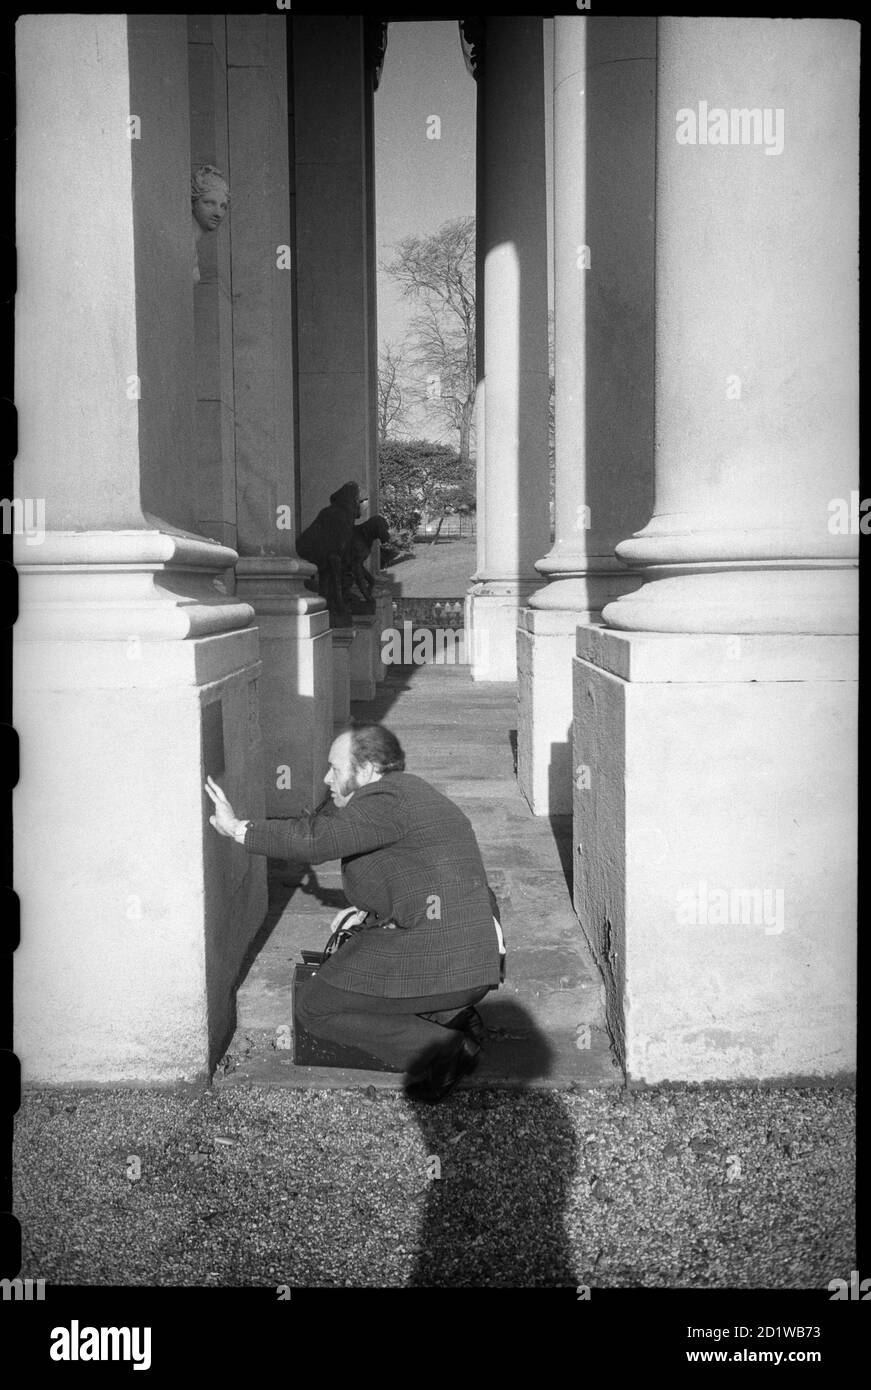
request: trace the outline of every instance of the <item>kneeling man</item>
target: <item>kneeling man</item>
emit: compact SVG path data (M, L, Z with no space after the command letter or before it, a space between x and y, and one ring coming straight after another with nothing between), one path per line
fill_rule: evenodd
M315 1036L359 1047L392 1068L410 1073L407 1093L416 1099L439 1101L475 1066L479 1047L467 1026L478 1018L472 1006L500 983L500 941L494 921L496 909L472 826L462 810L422 779L405 772L405 757L396 737L382 725L367 725L342 733L331 746L326 781L333 804L291 820L240 821L218 785L209 779L205 787L216 808L210 822L219 833L236 838L249 852L315 864L341 858L344 890L350 904L368 912L367 926L329 958L299 994L299 1020ZM442 1014L444 1024L424 1015Z

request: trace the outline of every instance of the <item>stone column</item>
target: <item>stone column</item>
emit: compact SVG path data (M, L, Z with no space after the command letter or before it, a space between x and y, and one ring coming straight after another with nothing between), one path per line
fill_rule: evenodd
M535 566L549 580L521 611L518 636L518 775L521 788L536 815L572 812L572 662L577 624L598 621L603 603L640 584L613 555L616 544L651 514L653 467L653 303L655 72L655 19L573 15L554 18L554 122L555 536L553 547Z
M366 281L366 377L368 385L367 409L369 413L367 429L368 468L367 487L369 502L363 517L373 517L380 512L380 494L378 430L377 237L376 218L374 105L387 50L388 23L378 18L367 18L364 24L364 62L372 84L373 98L367 98L365 105L365 242L364 269ZM375 581L373 593L374 613L354 615L355 640L351 647L349 699L367 701L375 698L377 684L386 678L387 672L381 657L384 635L392 626L392 596L396 587L393 579L380 576L380 542L376 540L371 549L368 567Z
M479 189L483 194L476 250L484 269L484 372L486 380L484 441L478 440L479 471L483 466L485 505L478 519L480 561L469 602L472 633L473 679L508 681L516 678L516 634L518 609L540 582L533 566L549 535L547 447L548 405L546 206L542 21L534 16L485 19L483 72L478 66L478 118L481 123Z
M858 531L857 418L858 27L844 20L660 19L658 51L656 313L656 501L652 521L617 550L622 559L644 569L645 586L605 606L605 628L578 628L573 758L587 770L575 794L576 908L607 975L610 1022L631 1081L722 1080L838 1076L854 1066L855 842L855 557Z
M372 102L383 52L362 16L292 16L298 318L298 405L301 529L308 525L342 483L356 480L371 503L360 519L374 513L377 502L377 461L375 295L374 194L372 146ZM357 643L368 644L369 669L374 670L379 635L371 627L357 632Z
M196 388L196 528L200 534L236 546L235 445L231 249L233 232L232 211L215 232L203 235L196 247L200 278L194 289ZM193 15L188 16L188 64L191 122L191 169L207 164L218 167L229 181L227 16Z
M286 15L227 16L229 141L232 188L233 375L235 384L236 477L239 560L236 567L236 592L254 607L260 632L262 662L261 708L267 816L291 816L320 801L333 725L331 650L325 601L304 587L304 579L316 571L294 553L298 514L295 480L298 464L294 439L295 377L293 334L293 251L286 34Z
M237 968L266 911L265 865L212 831L203 773L216 775L240 811L263 814L257 691L258 644L251 606L227 596L225 580L237 553L195 534L194 327L190 205L190 132L186 19L172 16L30 15L18 20L18 248L16 399L20 422L19 487L44 502L46 529L40 545L24 537L17 553L21 612L15 628L14 717L21 743L21 776L15 795L15 886L21 900L22 938L15 965L15 1047L30 1083L169 1082L206 1077L227 1040ZM56 211L57 169L68 170L62 218Z
M486 505L484 464L486 428L485 411L485 352L484 348L485 298L484 258L480 251L485 242L484 220L486 211L484 173L485 167L484 104L482 92L483 58L486 19L478 18L459 21L461 45L467 70L479 85L476 108L476 190L475 338L476 388L474 407L474 424L476 459L476 571L483 574L486 557L485 544L486 530L484 522ZM469 635L472 631L473 596L477 587L473 584L464 599L464 632Z
M386 21L365 20L363 28L363 53L364 69L363 108L364 118L362 159L363 181L363 273L365 284L365 374L367 420L366 427L367 491L369 499L368 516L374 516L379 511L378 411L377 255L374 102L386 52L388 27ZM377 574L381 543L375 541L371 558L375 566L372 574Z

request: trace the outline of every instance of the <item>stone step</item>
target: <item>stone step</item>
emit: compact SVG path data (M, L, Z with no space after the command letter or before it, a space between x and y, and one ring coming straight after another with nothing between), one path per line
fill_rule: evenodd
M592 1029L587 1047L579 1049L574 1031L554 1030L532 1037L528 1028L516 1027L515 1031L498 1027L485 1042L475 1073L462 1082L463 1089L487 1089L495 1087L535 1087L587 1089L621 1084L621 1075L604 1029ZM296 1089L364 1089L370 1086L380 1090L398 1091L404 1082L399 1073L357 1069L295 1066L290 1049L276 1047L276 1034L260 1030L239 1031L227 1056L227 1070L216 1073L214 1084L217 1089L251 1086L280 1086Z
M497 992L490 994L477 1006L487 1032L476 1072L464 1085L485 1086L493 1084L591 1087L618 1083L621 1078L613 1056L603 1016L597 1004L597 990L567 990L560 995L529 996L513 990L509 981ZM403 1084L399 1073L341 1068L296 1067L289 1044L292 1035L289 990L285 989L283 997L277 996L272 1010L239 1027L215 1080L216 1085L274 1084L286 1086L340 1088L371 1085L394 1090Z

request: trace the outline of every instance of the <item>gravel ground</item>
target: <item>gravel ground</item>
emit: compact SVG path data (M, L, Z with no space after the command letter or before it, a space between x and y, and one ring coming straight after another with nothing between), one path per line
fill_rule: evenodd
M23 1228L23 1276L60 1284L340 1287L513 1287L814 1288L854 1269L854 1093L839 1089L699 1089L649 1092L525 1090L459 1091L439 1107L414 1105L397 1092L251 1089L179 1094L138 1090L29 1092L15 1121L15 1209Z

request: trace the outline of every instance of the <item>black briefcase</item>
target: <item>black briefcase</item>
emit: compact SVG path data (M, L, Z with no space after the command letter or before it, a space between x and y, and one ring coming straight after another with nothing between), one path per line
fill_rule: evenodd
M316 974L333 949L338 949L342 939L335 932L324 952L302 950L303 963L295 965L293 979L293 1063L299 1066L314 1066L387 1072L396 1070L379 1059L356 1047L314 1037L298 1020L297 999L300 988Z

